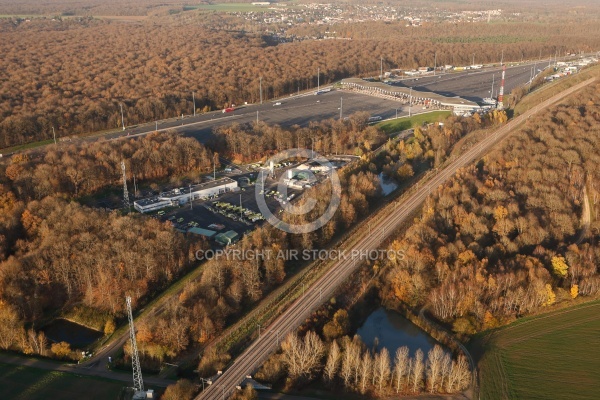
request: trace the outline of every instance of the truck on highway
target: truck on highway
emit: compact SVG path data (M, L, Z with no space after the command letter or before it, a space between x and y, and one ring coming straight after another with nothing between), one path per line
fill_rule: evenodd
M331 88L325 88L327 89L322 89L315 92L314 94L317 95L323 94L331 91Z

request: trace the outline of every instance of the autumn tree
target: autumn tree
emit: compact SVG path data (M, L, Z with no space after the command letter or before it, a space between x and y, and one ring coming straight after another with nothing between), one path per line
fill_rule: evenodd
M396 393L399 393L406 385L406 381L408 377L409 369L409 350L407 346L403 346L397 349L394 360L394 378L396 382L395 386L396 388Z
M323 343L316 333L309 331L302 340L294 332L288 335L282 344L283 356L283 362L287 365L289 374L292 379L296 379L303 377L308 379L312 378L320 366L322 356L324 352L325 348Z
M160 399L167 400L189 400L193 399L197 391L195 386L189 380L185 379L180 379L174 384L169 385Z
M337 373L339 368L341 352L336 340L333 340L330 346L327 358L324 369L324 373L323 377L325 381L332 382Z

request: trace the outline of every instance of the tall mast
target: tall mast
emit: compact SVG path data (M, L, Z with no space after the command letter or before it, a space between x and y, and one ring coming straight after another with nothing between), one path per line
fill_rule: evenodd
M123 182L123 197L124 195L123 201L124 207L127 211L131 211L130 204L128 190L126 180L126 168L124 160L121 163L122 174Z
M131 297L127 296L126 298L127 308L130 330L130 336L132 351L132 362L133 374L134 390L137 392L143 392L144 388L141 369L139 359L134 326L131 304Z

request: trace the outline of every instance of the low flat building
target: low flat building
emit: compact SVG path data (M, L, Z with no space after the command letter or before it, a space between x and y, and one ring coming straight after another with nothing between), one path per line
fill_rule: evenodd
M209 230L201 228L193 227L186 232L202 236L208 239L212 239L217 233L216 231Z
M224 246L230 245L239 241L239 236L235 231L231 230L226 232L217 234L215 237L215 241L220 244Z
M161 200L158 196L154 196L154 197L138 200L134 202L134 208L141 213L145 213L155 211L172 205L171 200Z
M186 187L176 188L169 191L161 193L158 197L167 200L175 201L181 204L189 203L192 200L197 200L202 198L221 194L235 190L238 186L238 182L230 178L222 178L216 180Z
M176 188L159 194L150 198L134 201L134 208L142 213L152 212L170 206L176 206L188 203L192 200L196 200L237 190L238 186L238 182L230 178L222 178L216 180L186 187Z

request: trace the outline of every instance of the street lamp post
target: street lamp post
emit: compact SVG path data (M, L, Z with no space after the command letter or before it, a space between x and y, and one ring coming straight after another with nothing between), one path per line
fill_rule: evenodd
M411 115L412 98L412 87L410 87L409 96L409 118Z
M318 80L318 83L317 94L320 90L320 67L318 67L318 72L317 76Z
M120 107L122 120L122 127L123 131L125 130L124 119L123 108L122 103L120 103Z
M195 98L195 94L196 93L192 92L193 100L193 116L196 116L196 109Z

